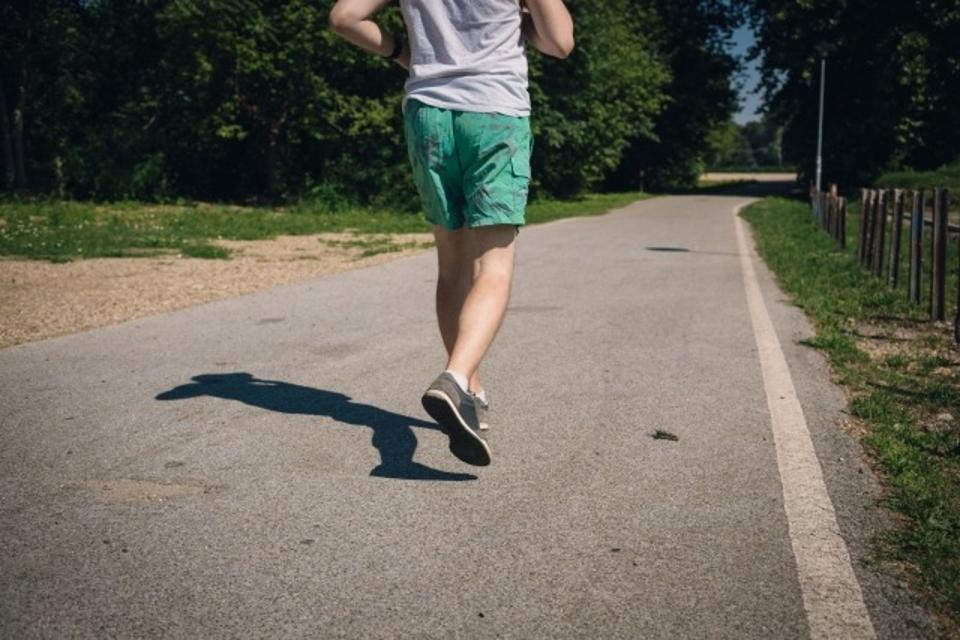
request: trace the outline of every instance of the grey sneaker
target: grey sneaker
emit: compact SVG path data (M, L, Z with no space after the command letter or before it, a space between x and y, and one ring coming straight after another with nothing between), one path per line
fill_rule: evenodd
M489 430L488 416L490 409L489 399L485 400L477 395L473 395L475 403L479 426L479 430L484 432Z
M466 463L478 466L490 465L491 457L489 448L480 435L476 406L473 395L463 391L449 373L444 372L431 384L422 396L422 405L429 415L437 422L441 429L450 439L449 450L458 458Z

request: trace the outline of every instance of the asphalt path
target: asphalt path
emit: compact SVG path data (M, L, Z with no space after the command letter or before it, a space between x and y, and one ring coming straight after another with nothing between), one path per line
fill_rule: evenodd
M9 638L682 638L929 637L928 619L892 576L868 564L870 540L892 522L876 505L881 493L856 440L838 427L846 402L819 353L798 343L813 333L802 313L788 303L759 259L740 249L733 209L750 198L730 194L655 198L598 217L566 220L522 230L512 307L482 372L492 398L491 467L475 469L457 461L418 403L421 392L444 365L433 314L434 258L430 253L0 352L0 637ZM800 527L785 497L803 466L785 467L756 314L769 316L812 445L829 518ZM828 576L856 576L841 599L863 615L856 629L818 609L816 594ZM847 562L825 554L815 572L804 569L803 536L834 536ZM750 302L747 272L752 264L760 294ZM652 438L658 429L677 440Z

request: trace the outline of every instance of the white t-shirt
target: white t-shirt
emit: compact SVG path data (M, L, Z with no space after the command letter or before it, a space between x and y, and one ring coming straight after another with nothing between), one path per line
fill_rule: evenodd
M521 15L518 0L399 0L406 26L411 54L410 76L405 85L405 99L413 98L432 106L463 111L492 112L515 116L530 115L530 100L528 90L528 68L521 28Z

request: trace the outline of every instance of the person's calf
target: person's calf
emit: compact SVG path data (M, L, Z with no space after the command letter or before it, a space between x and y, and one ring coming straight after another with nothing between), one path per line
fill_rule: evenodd
M464 304L459 320L456 342L450 354L447 369L460 373L468 380L475 374L499 329L509 297L509 280L490 274L480 274Z

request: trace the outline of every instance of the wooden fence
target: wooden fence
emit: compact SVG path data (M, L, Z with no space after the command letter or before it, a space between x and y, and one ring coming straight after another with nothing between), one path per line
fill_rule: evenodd
M922 304L924 297L923 277L925 269L929 272L928 306L931 320L945 321L947 313L946 291L949 269L955 269L958 277L957 307L954 319L954 340L960 345L960 263L950 267L947 258L950 235L954 234L960 244L960 225L951 224L949 218L949 195L947 189L938 188L933 190L861 189L857 254L861 265L875 277L882 278L893 288L900 284L901 259L904 243L908 252L906 289L909 301L916 305ZM838 196L836 186L832 184L828 192L818 192L811 187L811 211L814 220L843 248L847 243L847 199Z

